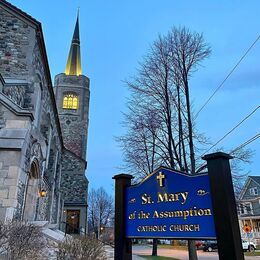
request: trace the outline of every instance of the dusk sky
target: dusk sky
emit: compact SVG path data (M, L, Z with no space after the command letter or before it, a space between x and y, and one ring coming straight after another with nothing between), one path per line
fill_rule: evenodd
M90 78L90 115L87 159L88 163L87 176L90 182L90 188L97 188L103 186L109 193L113 193L113 183L112 176L123 171L117 168L122 165L122 155L119 147L114 137L121 135L124 131L121 125L123 117L121 112L126 111L126 103L129 93L123 82L135 74L138 63L147 52L151 43L156 40L159 34L165 34L174 26L186 26L192 31L202 32L206 41L212 47L212 54L192 77L190 84L191 93L195 114L260 34L260 1L224 0L179 1L175 0L133 0L129 1L115 0L108 1L102 0L41 0L10 0L10 2L41 22L43 28L52 78L59 73L64 72L76 18L77 8L80 7L80 19L81 57L83 68L83 74ZM260 104L260 39L235 71L200 114L197 120L197 128L215 143L234 126ZM218 145L228 152L260 132L260 108L256 113ZM251 165L245 165L246 169L252 175L260 175L260 137L256 141L247 146L255 151Z

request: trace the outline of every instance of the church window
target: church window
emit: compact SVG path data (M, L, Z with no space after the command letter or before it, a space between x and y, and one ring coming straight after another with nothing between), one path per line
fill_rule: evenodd
M78 96L74 94L66 94L65 96L64 94L63 101L63 108L66 109L78 109Z

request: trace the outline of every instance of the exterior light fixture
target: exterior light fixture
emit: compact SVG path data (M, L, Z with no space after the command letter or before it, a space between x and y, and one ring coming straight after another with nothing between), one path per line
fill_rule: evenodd
M47 195L47 191L43 189L39 191L39 196L42 197L46 197Z

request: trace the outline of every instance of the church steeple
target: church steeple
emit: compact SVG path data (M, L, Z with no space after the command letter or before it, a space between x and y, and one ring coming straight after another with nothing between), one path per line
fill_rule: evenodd
M80 46L79 27L79 11L78 13L76 23L72 40L69 54L66 66L65 74L68 75L77 75L77 76L82 74L81 61L80 50Z

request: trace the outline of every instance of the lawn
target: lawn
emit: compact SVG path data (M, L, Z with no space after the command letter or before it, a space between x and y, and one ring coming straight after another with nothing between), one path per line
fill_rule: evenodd
M150 260L180 260L175 258L170 257L158 256L151 256L143 255L139 255L140 257Z
M260 256L260 252L245 252L244 255L247 256Z
M178 250L188 250L188 247L186 246L180 246L166 245L158 245L158 248L175 249Z

